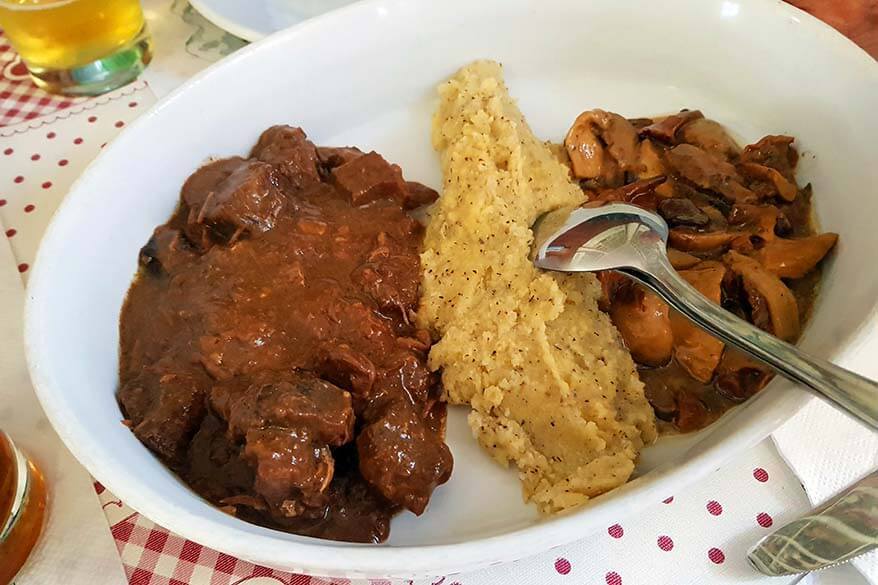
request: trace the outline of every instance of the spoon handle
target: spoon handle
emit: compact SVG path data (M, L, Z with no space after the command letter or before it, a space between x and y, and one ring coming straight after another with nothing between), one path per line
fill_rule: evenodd
M878 430L878 383L826 361L808 355L792 345L783 341L728 312L706 298L686 281L662 257L663 261L650 263L649 272L638 269L622 269L618 271L637 280L658 294L673 308L716 337L744 352L774 370L781 375L810 389L820 396L841 408L873 430Z

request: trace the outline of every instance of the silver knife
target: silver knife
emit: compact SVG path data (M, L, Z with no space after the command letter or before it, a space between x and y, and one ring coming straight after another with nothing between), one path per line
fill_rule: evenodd
M808 515L786 525L760 540L748 553L748 559L751 565L763 574L770 576L786 576L818 570L849 561L878 547L878 470L855 484L849 489L813 511Z

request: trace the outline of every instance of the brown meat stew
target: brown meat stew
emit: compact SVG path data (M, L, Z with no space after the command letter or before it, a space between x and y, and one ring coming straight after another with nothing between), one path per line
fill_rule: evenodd
M406 211L435 200L436 192L422 185L404 180L400 169L374 152L364 153L355 148L316 148L299 128L277 126L264 132L248 157L217 160L197 170L183 186L178 209L167 223L158 227L140 254L140 269L121 314L120 404L132 432L196 491L231 514L259 524L310 536L356 542L379 542L387 538L391 515L402 509L422 514L435 487L449 479L453 460L444 440L445 404L439 401L439 379L425 365L431 337L412 323L418 300L422 227Z
M742 149L717 122L705 118L699 111L685 111L663 118L629 120L608 111L594 110L581 113L566 136L565 147L572 172L592 201L625 201L659 212L670 225L669 258L680 274L706 297L761 328L787 341L795 342L808 315L819 280L819 264L837 242L836 233L815 234L811 220L811 187L798 188L795 175L798 157L792 136L768 136ZM603 308L609 313L637 364L648 395L658 417L685 433L705 427L733 405L747 399L767 384L773 374L688 322L654 294L615 272L599 274L604 291Z

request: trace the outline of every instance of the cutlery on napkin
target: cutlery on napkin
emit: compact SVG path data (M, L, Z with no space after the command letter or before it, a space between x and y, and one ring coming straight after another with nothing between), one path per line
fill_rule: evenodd
M754 568L769 576L791 575L823 569L851 560L878 548L878 470L862 479L852 487L809 514L786 525L764 538L750 551L748 558Z

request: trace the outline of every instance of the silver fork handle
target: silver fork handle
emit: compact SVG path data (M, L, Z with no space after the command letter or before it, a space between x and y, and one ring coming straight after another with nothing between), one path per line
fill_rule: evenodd
M783 376L808 388L820 396L838 406L873 430L878 432L878 383L826 361L812 357L793 346L741 319L707 299L676 272L666 260L662 262L650 262L650 273L639 269L619 269L620 272L635 279L658 294L667 303L694 323L728 344L744 352Z

